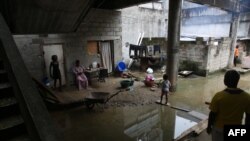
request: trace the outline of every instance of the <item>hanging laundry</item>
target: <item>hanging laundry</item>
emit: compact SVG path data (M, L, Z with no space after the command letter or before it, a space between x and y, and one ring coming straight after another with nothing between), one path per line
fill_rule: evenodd
M151 44L150 46L147 46L147 51L149 56L152 56L153 54L154 48Z
M160 45L154 45L154 56L157 50L160 54L161 53L161 49Z
M146 52L147 48L146 46L141 46L130 44L129 54L130 58L134 58L143 57L145 53L145 57L146 56ZM132 56L132 50L134 54Z
M147 46L140 46L140 57L145 57L146 55L147 50Z
M137 58L138 56L138 55L140 48L136 45L130 44L129 53L130 58ZM134 55L131 55L132 50L134 53Z

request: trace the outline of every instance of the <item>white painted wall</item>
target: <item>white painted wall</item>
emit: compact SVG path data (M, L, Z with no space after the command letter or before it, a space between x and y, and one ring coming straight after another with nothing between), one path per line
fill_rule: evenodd
M129 47L125 47L125 43L128 42L132 44L136 44L140 33L144 32L144 37L166 37L167 29L167 21L164 19L167 19L167 14L160 10L154 10L145 8L141 8L137 6L132 7L126 8L122 10L122 46L123 46L122 50L123 58L128 59L129 57Z

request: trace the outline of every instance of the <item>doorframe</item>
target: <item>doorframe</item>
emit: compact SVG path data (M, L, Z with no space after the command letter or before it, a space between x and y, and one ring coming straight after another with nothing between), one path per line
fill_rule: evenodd
M44 56L45 52L44 53L44 48L43 48L44 46L55 45L60 45L62 46L63 56L63 66L65 79L65 83L67 83L64 85L69 85L68 82L68 78L67 71L68 73L66 63L65 48L65 43L43 43L45 44L41 44L41 48L43 59L44 65L43 63L44 67L43 71L45 72L44 76L50 77L48 73L47 75L46 64Z
M112 71L111 73L113 73L115 68L114 55L114 40L103 40L98 42L100 43L103 42L109 42L110 44L111 57ZM100 48L97 50L100 50L101 47L100 44L98 44L98 48ZM102 60L102 55L101 57ZM103 54L99 54L101 55Z

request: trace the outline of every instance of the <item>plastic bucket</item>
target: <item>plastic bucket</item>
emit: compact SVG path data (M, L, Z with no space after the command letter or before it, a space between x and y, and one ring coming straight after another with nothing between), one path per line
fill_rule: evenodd
M123 62L119 62L116 68L117 68L118 71L123 72L126 68L126 64Z

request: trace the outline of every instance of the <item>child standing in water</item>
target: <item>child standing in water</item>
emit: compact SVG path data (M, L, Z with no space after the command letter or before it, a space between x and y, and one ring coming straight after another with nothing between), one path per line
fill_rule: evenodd
M54 88L56 88L57 78L59 81L59 90L61 90L61 74L60 72L58 59L57 55L52 55L52 63L51 61L49 70L50 74L50 77L53 78L54 82Z
M164 74L163 77L162 89L160 103L162 103L162 99L165 94L166 101L165 104L168 104L168 95L171 84L169 80L168 79L168 75L166 74Z

